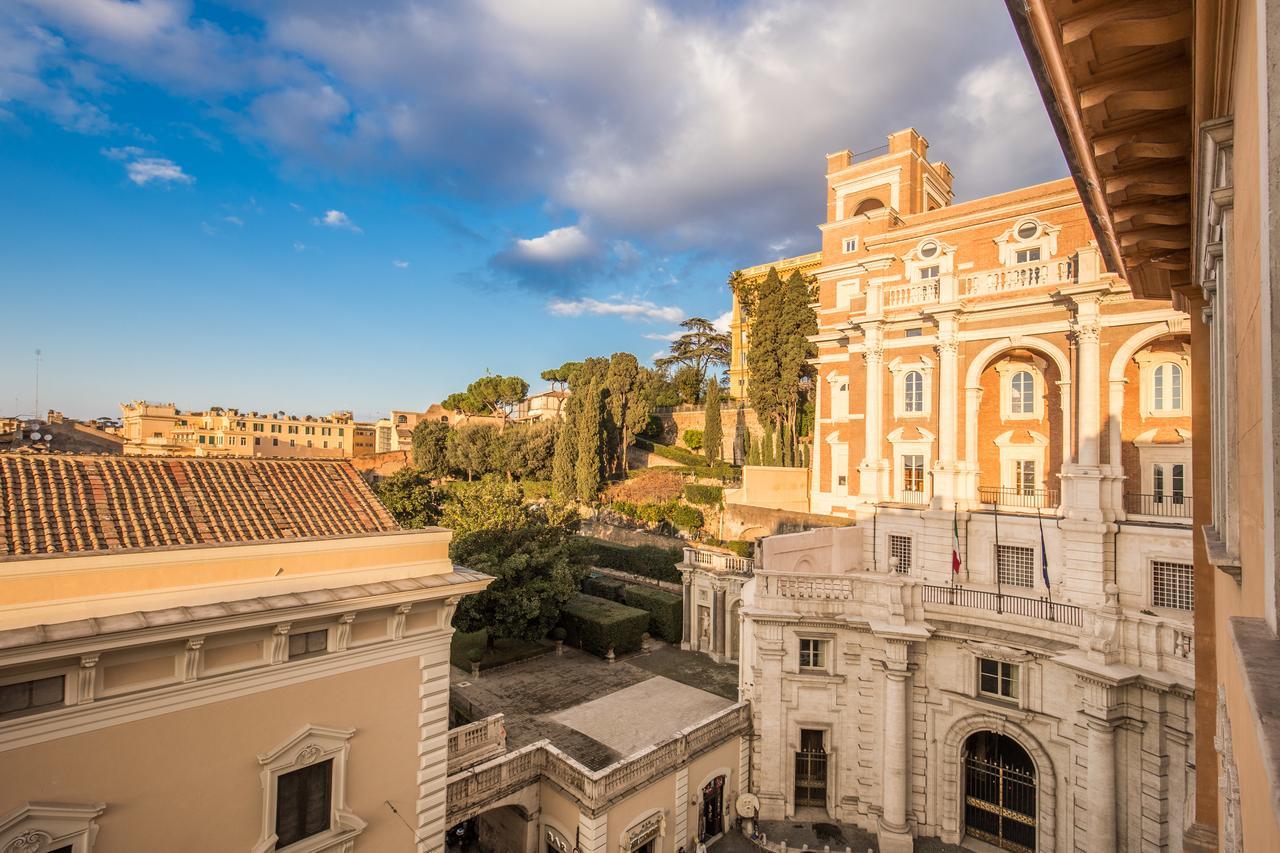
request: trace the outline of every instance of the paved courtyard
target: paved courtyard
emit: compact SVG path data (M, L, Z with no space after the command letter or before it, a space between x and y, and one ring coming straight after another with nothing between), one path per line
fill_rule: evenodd
M484 673L478 680L459 668L451 669L451 687L456 703L476 717L504 713L509 750L546 738L590 769L598 769L699 721L736 701L736 665L717 665L703 655L657 644L653 650L610 664L592 655L566 647L562 656L548 655Z

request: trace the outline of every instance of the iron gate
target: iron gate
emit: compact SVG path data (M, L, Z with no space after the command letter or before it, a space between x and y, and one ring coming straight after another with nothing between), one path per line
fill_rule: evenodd
M827 752L820 750L802 750L796 752L795 791L795 805L826 807L827 767Z
M990 758L980 758L971 754L966 755L965 806L966 832L974 837L1015 853L1034 853L1036 845L1036 782L1034 773L1011 765L997 752Z

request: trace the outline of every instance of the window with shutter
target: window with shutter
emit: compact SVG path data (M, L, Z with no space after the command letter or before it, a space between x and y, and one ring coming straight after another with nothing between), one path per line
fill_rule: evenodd
M306 838L329 830L331 821L332 758L282 775L277 778L276 825L277 849L284 848Z

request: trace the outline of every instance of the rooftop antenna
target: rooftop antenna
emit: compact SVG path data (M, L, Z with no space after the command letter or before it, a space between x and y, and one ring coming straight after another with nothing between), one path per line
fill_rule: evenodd
M39 347L34 350L34 372L35 384L34 417L39 418L40 413L39 396L39 375L40 365L42 358L42 351Z

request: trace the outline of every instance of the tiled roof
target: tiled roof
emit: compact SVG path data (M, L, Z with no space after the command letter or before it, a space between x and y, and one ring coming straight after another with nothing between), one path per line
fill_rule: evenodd
M346 462L311 460L243 460L184 458L148 458L90 455L38 456L0 453L0 557L258 541L383 532L399 527L353 468Z

